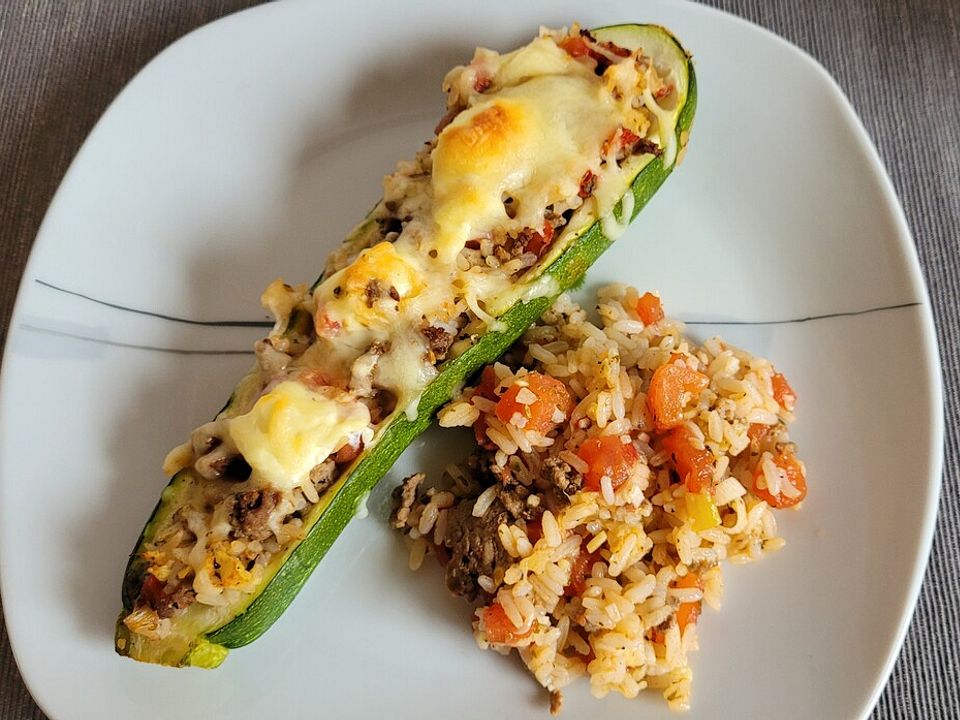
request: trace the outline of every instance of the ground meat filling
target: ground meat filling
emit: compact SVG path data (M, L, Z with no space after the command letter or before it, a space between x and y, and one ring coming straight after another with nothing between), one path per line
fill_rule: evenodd
M543 462L543 476L558 490L569 498L582 489L583 476L568 463L557 457L550 457Z
M321 494L334 483L337 473L337 461L329 459L324 462L316 466L311 470L309 478L314 485L318 494ZM344 459L344 462L348 462L354 458ZM354 457L360 452L358 448ZM340 450L336 455L340 456Z
M455 334L442 327L432 325L428 325L422 328L421 332L427 340L429 349L436 361L445 359L450 348L455 338Z
M416 502L418 489L426 477L424 473L417 473L406 478L393 492L396 505L391 517L391 525L396 529L404 528L413 506Z
M194 601L195 594L191 586L181 584L176 586L171 592L167 592L164 583L152 574L147 574L142 585L136 606L142 608L148 608L156 612L158 617L162 619L172 617L185 609Z
M236 533L238 537L261 541L266 539L272 534L268 524L271 513L281 499L280 493L272 490L253 490L237 494L231 520Z
M480 576L492 577L509 566L511 560L497 537L497 528L509 519L509 513L504 505L497 499L480 518L472 516L473 502L462 502L451 510L443 544L451 556L446 566L446 585L452 594L473 600L486 591L478 583Z

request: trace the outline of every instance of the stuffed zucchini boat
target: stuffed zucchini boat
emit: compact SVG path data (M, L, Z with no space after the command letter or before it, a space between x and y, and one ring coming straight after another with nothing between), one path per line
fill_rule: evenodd
M384 179L384 197L331 257L320 279L311 287L271 283L261 299L277 320L269 335L255 343L256 362L214 420L196 429L163 463L170 480L130 556L123 583L123 608L116 626L116 652L138 660L174 666L216 667L229 650L255 640L280 616L376 482L474 371L498 357L619 235L682 158L696 103L695 77L688 54L666 29L652 25L624 25L595 29L543 30L531 43L505 55L479 48L468 65L454 68L444 80L448 109L426 147Z

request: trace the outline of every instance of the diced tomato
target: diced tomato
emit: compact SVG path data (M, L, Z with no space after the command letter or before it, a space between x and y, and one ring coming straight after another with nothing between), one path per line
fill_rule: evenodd
M664 318L664 314L660 298L656 295L648 292L639 298L636 304L636 311L642 322L646 325L653 324Z
M686 404L710 384L707 376L683 365L671 362L657 368L652 376L647 396L647 406L653 419L655 427L658 431L664 431L680 425L683 421L683 411Z
M527 521L526 528L526 534L531 544L534 544L541 539L543 535L542 524L542 517L538 517Z
M601 147L601 155L606 156L614 149L618 151L632 146L640 140L640 137L627 128L620 127L611 134L603 143Z
M593 566L600 558L599 550L592 553L587 551L585 545L581 545L580 552L574 561L571 570L570 579L564 590L565 596L578 596L582 594L586 588L586 580L590 573Z
M777 403L787 411L792 411L794 407L797 397L795 391L792 389L784 375L780 373L775 373L772 378L773 395Z
M774 463L785 472L786 482L790 483L799 493L794 497L789 497L780 492L775 496L766 488L757 488L757 481L763 474L762 464L758 464L753 473L754 479L754 487L753 494L773 507L778 508L784 508L794 506L803 500L807 493L807 488L805 474L803 467L792 452L781 452L774 457Z
M532 631L532 627L523 633L513 624L500 603L495 602L482 611L485 631L487 639L490 643L511 645L529 636Z
M666 84L660 87L654 94L655 99L660 100L668 96L674 90L673 85Z
M360 453L364 448L362 439L356 447L353 446L348 443L344 445L335 453L334 458L335 463L339 465L345 464L353 461Z
M620 139L621 147L628 147L640 140L640 137L627 128L621 128Z
M714 471L713 456L706 448L698 449L692 444L690 431L684 426L680 426L667 433L662 439L662 445L672 456L676 470L682 482L686 485L688 492L699 493L711 486Z
M316 369L305 369L298 374L297 378L301 383L314 390L330 385L330 380L324 373Z
M518 414L526 420L522 429L545 433L558 424L554 418L558 410L566 417L572 409L572 399L566 388L560 380L539 373L533 372L516 381L502 396L496 405L496 415L503 423L509 423L514 416ZM521 403L518 398L524 389L532 393L536 397L531 403Z
M493 365L488 365L483 370L480 377L480 381L476 388L477 394L490 400L497 400L496 388L498 383L496 374Z
M596 175L588 169L584 174L581 179L578 195L580 198L585 199L593 195L597 181Z
M329 338L335 337L343 326L340 322L332 319L327 314L323 305L318 305L314 318L314 325L316 334L320 337Z
M473 429L476 441L479 447L488 450L493 450L496 446L487 435L486 432L488 425L485 414L481 413L477 420L473 423Z
M529 238L524 248L526 252L534 253L539 257L547 247L551 244L554 233L554 228L550 223L546 223L541 233L534 232L529 234Z
M479 93L485 92L492 84L492 79L484 75L478 73L475 78L474 83L474 90Z
M139 596L145 603L148 607L155 608L160 606L163 600L165 583L152 574L147 572L142 584Z
M600 491L601 479L605 476L609 476L614 490L623 484L629 476L633 466L639 459L638 452L631 443L623 444L618 436L600 436L587 439L577 450L577 456L589 466L584 479L584 486L591 490Z
M560 47L564 50L571 56L575 58L585 56L590 54L590 49L585 40L582 36L572 36L563 39L560 43Z

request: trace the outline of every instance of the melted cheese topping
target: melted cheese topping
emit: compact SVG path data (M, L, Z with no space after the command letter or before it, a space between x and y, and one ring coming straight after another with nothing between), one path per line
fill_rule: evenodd
M342 328L348 330L357 325L365 327L390 326L424 287L419 277L420 273L409 258L402 257L393 243L382 242L362 252L354 262L324 285L330 295L324 299L328 317Z
M293 362L297 366L318 369L329 384L352 391L315 392L294 381L284 381L260 399L249 413L231 421L231 435L257 478L276 487L291 488L303 482L310 469L370 424L369 412L354 398L387 389L395 396L397 409L415 412L418 398L438 371L423 327L458 329L458 318L464 313L489 329L498 328L497 316L516 299L528 300L556 291L550 276L521 287L497 266L457 262L468 240L516 235L528 228L544 228L547 207L571 207L587 170L599 177L591 214L605 217L604 230L615 236L628 221L630 207L619 219L610 212L622 193L628 169L619 167L607 143L622 125L644 131L626 115L646 116L630 104L633 97L596 75L590 66L573 58L550 37L542 37L507 55L479 50L472 67L483 75L482 91L473 79L458 89L455 104L465 107L439 135L432 153L400 166L385 197L402 209L403 227L398 236L362 251L353 262L326 279L312 294L317 341ZM632 61L617 83L637 82ZM457 82L456 69L447 79ZM563 251L560 242L550 252Z
M323 392L314 391L297 381L288 380L280 383L271 391L260 397L249 412L229 421L228 432L252 470L252 478L255 483L268 485L281 490L291 490L306 481L312 468L326 459L330 454L346 444L370 424L368 408L344 393L326 387Z
M576 194L584 171L596 166L603 141L619 126L615 103L591 72L548 39L542 38L506 57L494 81L504 87L460 113L440 135L434 152L432 182L436 235L434 248L442 260L454 258L468 240L488 232L490 228L509 223L522 227L542 227L544 207ZM511 221L503 204L507 196L513 198L516 215Z

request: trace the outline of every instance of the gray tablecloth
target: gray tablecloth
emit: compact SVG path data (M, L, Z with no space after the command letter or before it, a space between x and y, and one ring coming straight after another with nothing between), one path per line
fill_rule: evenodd
M947 423L944 489L932 555L915 616L896 667L874 713L875 718L960 718L960 506L957 501L960 454L960 250L960 7L955 0L935 0L913 4L888 0L835 3L798 3L791 0L724 0L713 3L773 30L809 51L836 77L857 109L891 174L913 231L933 302L943 363ZM0 203L0 337L5 337L19 279L43 214L72 157L102 111L133 74L170 42L196 27L232 11L256 4L255 0L5 0L0 3L0 164L3 186ZM11 654L5 630L0 624L0 719L44 718L23 685Z

